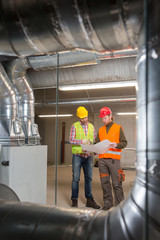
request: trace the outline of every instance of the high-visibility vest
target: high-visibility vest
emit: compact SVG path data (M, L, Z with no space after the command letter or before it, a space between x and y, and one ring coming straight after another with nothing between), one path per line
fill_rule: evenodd
M94 133L94 129L92 124L90 122L88 125L88 131L87 136L86 136L83 128L80 123L81 122L78 122L74 123L74 125L76 130L76 134L75 138L79 140L85 139L89 139L93 144ZM72 153L75 154L79 153L83 153L81 145L72 145Z
M111 142L114 142L119 143L120 134L120 130L121 126L114 123L113 124L109 130L107 134L106 127L106 126L101 127L99 130L99 137L100 141L102 141L106 139L107 139ZM99 158L111 158L120 160L121 158L121 154L122 150L121 149L117 149L111 148L109 149L108 149L106 153L102 154L99 154Z

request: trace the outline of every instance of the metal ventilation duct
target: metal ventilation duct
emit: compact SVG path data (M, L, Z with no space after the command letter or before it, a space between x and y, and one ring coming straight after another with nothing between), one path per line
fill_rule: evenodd
M114 59L103 61L102 60L100 64L80 67L68 68L61 68L59 72L59 85L65 85L82 83L97 83L101 82L120 81L134 80L137 79L135 68L136 58L134 57L130 58ZM43 88L56 87L56 69L54 69L54 64L52 67L52 61L48 66L41 62L41 58L36 57L35 60L33 56L30 66L35 66L33 67L37 69L34 72L31 68L27 73L28 78L32 84L33 89L39 88ZM61 55L60 53L59 58L61 64ZM72 59L73 64L74 59L70 56ZM44 69L45 67L45 71L41 71Z
M23 144L24 140L24 135L21 129L20 122L18 118L17 112L18 106L17 108L16 94L12 85L1 63L0 66L0 144L7 145L16 145Z
M92 65L101 63L101 61L106 60L113 59L111 60L126 58L135 58L137 55L137 50L135 49L127 49L125 50L110 52L99 53L82 51L71 51L61 52L59 55L59 68L67 68ZM41 70L56 69L57 65L57 57L56 53L51 55L35 56L28 57L28 61L30 65L31 68L37 71Z
M34 110L34 94L26 75L26 70L30 67L26 59L16 59L9 63L8 63L6 67L8 75L11 80L16 93L16 96L18 104L18 118L20 119L24 133L26 137L26 144L40 144L40 138L37 124L34 123L34 119L35 115Z
M0 19L0 55L22 57L40 54L45 54L69 50L85 49L91 51L109 51L125 49L129 47L133 48L137 47L138 35L140 27L142 5L142 1L119 1L89 0L85 1L79 0L46 0L41 0L37 2L36 0L19 1L15 0L5 1L7 0L1 0L0 5L1 14Z

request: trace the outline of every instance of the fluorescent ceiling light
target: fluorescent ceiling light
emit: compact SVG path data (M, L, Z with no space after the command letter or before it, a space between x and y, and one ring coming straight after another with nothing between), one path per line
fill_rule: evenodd
M59 86L59 90L64 91L80 90L95 89L111 88L128 87L132 87L137 86L137 82L136 80L132 80L130 81L124 81L114 82L98 83L83 84L67 85Z
M117 113L117 115L137 115L137 113L135 112L119 112L121 113Z
M57 115L38 115L38 117L45 118L49 118L52 117L50 118L57 117L70 117L74 115L72 114L59 114Z

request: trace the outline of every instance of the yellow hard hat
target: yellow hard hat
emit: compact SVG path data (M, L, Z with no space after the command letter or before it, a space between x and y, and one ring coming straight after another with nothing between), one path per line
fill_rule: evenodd
M88 116L88 112L84 107L80 106L81 107L78 107L76 115L80 118L84 118Z

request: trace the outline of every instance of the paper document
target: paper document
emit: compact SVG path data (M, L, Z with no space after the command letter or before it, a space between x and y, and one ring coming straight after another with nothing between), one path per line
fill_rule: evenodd
M93 145L81 144L83 150L87 151L88 152L92 152L102 154L106 152L110 147L110 143L111 143L110 141L106 139L107 140L104 140L98 143Z

